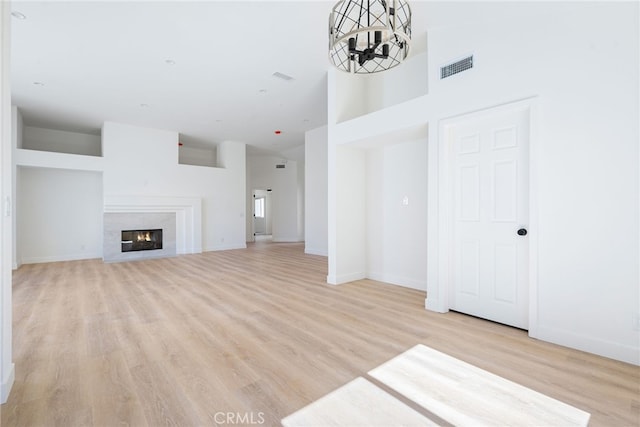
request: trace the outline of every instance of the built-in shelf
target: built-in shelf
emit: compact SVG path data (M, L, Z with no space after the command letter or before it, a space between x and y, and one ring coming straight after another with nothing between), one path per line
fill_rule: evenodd
M102 147L101 136L97 134L64 131L53 129L48 129L30 126L25 126L22 130L22 136L21 141L18 141L18 148L37 151L61 153L87 156L102 157Z
M206 148L193 146L183 142L181 142L179 147L178 164L196 166L217 167L217 147L208 147Z

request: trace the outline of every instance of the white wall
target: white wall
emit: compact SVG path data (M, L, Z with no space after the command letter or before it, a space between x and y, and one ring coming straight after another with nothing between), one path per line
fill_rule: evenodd
M195 197L202 202L201 240L194 247L207 251L240 248L245 247L245 144L228 141L219 144L217 157L224 164L225 168L213 168L178 164L178 136L176 132L158 130L108 122L103 127L102 137L39 129L36 133L41 139L41 148L47 148L46 138L80 141L88 138L92 141L101 140L104 157L22 149L16 150L16 164L20 166L17 180L20 184L19 220L22 224L16 226L16 238L21 260L26 263L102 256L102 235L85 230L82 238L60 239L55 233L50 235L45 247L36 248L32 240L32 230L57 230L66 226L69 219L81 212L100 212L99 220L93 224L101 227L104 201L102 195L110 197L134 196L157 197L168 199ZM45 211L33 207L51 202L51 212L69 208L77 214L65 215L40 215ZM48 197L54 197L64 202L59 207ZM65 179L74 175L81 178L79 183L74 179ZM94 177L101 177L102 183L95 182ZM82 187L83 183L91 185L91 189Z
M297 161L291 160L285 162L281 157L268 156L249 156L247 160L248 178L247 193L252 194L253 189L273 189L270 193L271 209L272 238L274 242L296 242L301 240L299 233L299 213L298 168ZM253 239L249 231L246 237L248 242ZM285 168L277 169L276 165L285 163ZM247 222L249 228L251 223ZM251 208L247 211L252 212Z
M365 93L360 93L358 97L364 97L368 100L366 109L363 113L368 113L380 110L427 94L428 90L428 82L427 53L421 53L417 54L412 52L403 64L383 72L373 74L366 77L365 84L361 89ZM419 41L413 40L414 45Z
M328 226L327 221L327 154L328 137L326 126L306 132L305 137L305 253L327 256L328 252L327 245Z
M638 75L638 4L568 3L534 5L518 11L521 15L484 28L444 29L433 33L433 64L439 64L464 52L475 52L478 68L459 79L430 85L433 94L450 110L473 110L481 102L487 106L532 95L538 96L539 120L535 141L537 156L538 239L537 300L531 332L532 336L630 362L640 363L639 332L633 330L633 319L640 311L638 256L639 225L638 196ZM453 99L460 103L456 108L452 104Z
M16 106L12 106L12 114L15 121L14 126L11 132L16 136L13 142L14 148L23 148L24 130L24 125L22 113L20 111Z
M334 266L330 261L328 277L328 284L340 284L351 281L365 278L367 269L367 258L366 193L367 189L366 176L366 149L341 146L336 151L335 167L336 173L336 204L340 209L335 222L336 232L336 262Z
M277 169L273 168L273 183L271 197L273 202L272 207L272 237L274 242L291 242L300 241L299 231L298 176L298 169L296 161L287 161L285 169Z
M12 125L10 78L10 17L11 6L10 2L0 2L0 163L0 198L2 206L2 214L0 222L0 306L1 310L0 319L0 403L6 402L13 384L15 376L15 368L12 359L12 254L12 218L11 209L12 187Z
M460 16L460 25L431 29L428 39L429 94L350 121L330 126L330 141L337 145L370 138L425 123L429 124L429 159L437 158L438 135L437 124L443 119L531 97L537 97L537 112L533 140L536 152L533 174L538 176L536 189L538 228L538 242L537 297L532 308L531 336L629 362L640 363L639 331L633 329L633 319L640 313L639 232L638 124L639 120L638 3L549 3L486 3L476 8L473 17L464 17L465 7L453 1L440 7ZM474 68L444 80L439 80L439 67L469 53L474 53ZM430 251L428 259L429 276L440 267L437 251ZM429 280L429 297L444 296L443 284ZM340 102L332 98L330 89L329 118L335 117ZM429 213L437 212L437 194L429 191ZM437 167L429 169L429 189L437 182ZM338 205L332 215L343 210ZM333 204L330 191L329 206Z
M13 143L14 149L14 183L16 191L14 206L16 214L14 224L14 269L24 263L51 262L78 259L100 258L102 254L102 175L101 140L99 136L87 134L24 126L19 108L13 106L13 112L16 129ZM43 212L51 213L43 216Z
M245 170L245 144L231 141L226 141L218 145L218 160L222 168L211 168L178 164L178 133L111 122L105 122L102 133L103 150L105 159L104 174L104 196L114 196L133 195L175 197L197 197L202 199L202 246L204 251L242 248L246 247L245 240L246 185Z
M391 144L367 150L367 199L366 203L367 243L367 277L373 279L426 291L426 285L427 229L427 170L424 166L427 158L427 143L426 139L403 142L389 141Z
M102 219L103 213L102 174L98 172L19 167L18 193L20 197L18 203L17 236L20 242L20 264L95 258L102 258Z
M305 189L306 174L305 167L305 146L303 144L297 146L280 152L287 159L296 161L297 173L297 241L305 241L305 222L306 218L305 207L305 198L306 200Z
M22 147L23 133L24 125L22 115L18 108L12 105L12 192L13 196L12 213L12 229L14 233L12 252L12 268L16 270L19 266L21 257L20 252L20 245L15 233L17 226L17 206L19 202L19 195L17 191L18 174L18 170L15 159L16 159L17 149Z
M375 103L370 105L368 88L370 80L375 78L374 76L362 75L357 75L345 73L334 73L334 84L336 92L341 95L333 103L329 101L329 108L333 113L338 122L347 121L375 110Z
M76 132L71 132L27 126L25 126L22 140L22 144L19 148L34 150L94 156L100 156L102 152L100 135L96 135Z
M335 108L335 113L338 123L356 118L427 94L428 89L427 53L410 54L402 66L398 66L386 71L372 74L350 74L341 72L335 75L336 90L340 95L331 108Z
M297 173L297 241L305 241L305 179L306 178L305 165L305 161L296 161Z

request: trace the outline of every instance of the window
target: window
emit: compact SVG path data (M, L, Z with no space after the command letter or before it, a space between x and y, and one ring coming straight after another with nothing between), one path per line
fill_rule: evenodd
M254 216L258 218L264 218L265 216L265 199L263 198L256 198L254 201Z

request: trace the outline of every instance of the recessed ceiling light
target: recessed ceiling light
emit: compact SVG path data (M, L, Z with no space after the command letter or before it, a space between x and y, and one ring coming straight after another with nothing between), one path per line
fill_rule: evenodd
M24 20L26 19L26 15L22 14L21 12L15 11L10 14L17 19Z
M35 85L38 86L44 86L44 83L42 82L36 81L32 83Z
M175 61L171 59L166 59L165 62L166 64L171 65L176 65L176 61Z

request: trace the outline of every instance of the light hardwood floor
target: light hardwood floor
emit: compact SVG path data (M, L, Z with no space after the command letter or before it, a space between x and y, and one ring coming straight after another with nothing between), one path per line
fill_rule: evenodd
M423 344L591 413L592 426L636 426L640 424L640 371L638 367L527 338L526 332L456 313L438 314L424 310L424 293L368 280L337 286L326 285L326 258L303 254L303 245L257 243L244 250L213 252L166 259L108 264L95 260L26 265L14 272L14 360L16 364L16 381L8 402L2 406L2 426L165 426L230 425L238 413L246 423L264 421L264 425L279 425L281 419L417 344Z

